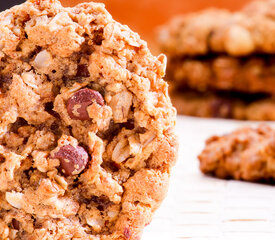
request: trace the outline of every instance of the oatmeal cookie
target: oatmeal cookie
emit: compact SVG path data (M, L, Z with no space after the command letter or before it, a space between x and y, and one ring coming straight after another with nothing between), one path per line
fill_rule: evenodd
M72 8L63 8L57 0L29 0L23 4L12 8L0 14L0 175L0 239L31 240L84 239L82 240L140 239L143 228L150 223L153 213L159 206L166 194L171 168L175 163L177 151L177 142L174 132L176 113L168 96L167 83L162 80L165 70L166 58L162 55L155 57L150 53L145 42L127 27L113 20L102 4L94 3L84 3Z
M203 173L212 174L220 178L233 178L238 180L257 181L275 181L274 159L275 153L275 130L266 125L262 125L256 128L245 127L237 130L227 135L219 137L220 136L213 136L207 140L205 149L203 151L199 156L200 164L200 168Z
M275 17L274 13L275 7L275 0L269 0L258 2L252 2L238 12L231 12L221 9L209 9L194 13L179 16L173 19L167 25L160 28L158 38L159 46L168 56L167 80L172 88L170 94L179 113L194 116L232 118L246 120L274 120L275 92L275 72L274 63L275 43L273 35L275 34ZM249 95L267 95L260 99L251 100ZM237 93L238 97L231 97L232 93Z
M167 78L170 82L172 84L179 88L188 87L201 92L213 90L234 91L245 93L264 93L272 95L275 95L275 59L273 55L267 56L253 56L242 58L237 58L229 56L213 56L205 57L200 59L192 58L170 59Z
M169 55L178 56L187 55L192 56L205 55L213 53L223 53L234 56L245 56L254 53L275 54L275 41L273 37L275 33L274 20L275 0L268 0L261 3L252 3L239 12L232 13L226 10L220 9L210 9L195 13L179 16L173 19L165 26L160 29L159 38L160 45L163 51Z
M265 97L261 95L255 95L242 97L238 93L236 98L236 93L217 92L211 92L203 93L187 90L189 91L175 92L171 92L171 96L172 102L180 114L198 117L213 118L222 118L244 120L267 121L275 121L275 100L270 97Z

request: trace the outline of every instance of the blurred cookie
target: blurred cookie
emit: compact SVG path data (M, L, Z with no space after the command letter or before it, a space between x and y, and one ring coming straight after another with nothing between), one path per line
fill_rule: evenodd
M174 88L191 88L200 92L204 92L213 90L218 91L231 91L250 94L263 93L273 95L275 94L275 59L273 55L267 56L254 56L242 58L237 58L229 56L211 56L199 59L194 58L174 59L170 61L167 76Z
M179 92L173 92L172 97L171 95L172 102L177 109L179 114L180 114L198 117L213 118L222 118L244 120L267 121L275 121L275 102L273 98L267 97L263 95L258 95L256 94L243 96L243 94L222 92L212 92L202 93L194 91L186 90Z
M260 127L254 128L247 127L238 129L232 133L220 137L218 136L213 136L207 140L205 148L199 156L200 164L200 168L203 173L212 174L220 178L233 178L237 180L258 181L274 181L275 177L274 163L275 149L275 131L271 128L265 125L261 125Z
M269 0L258 3L251 3L242 10L232 13L223 9L211 9L205 10L195 13L188 14L176 17L165 26L160 29L159 42L162 50L172 56L179 56L186 55L193 56L206 55L216 53L220 54L222 53L234 56L247 56L255 53L270 54L275 53L275 41L273 37L275 33L274 22L274 18L275 0Z
M275 93L275 60L273 55L275 51L275 41L273 37L275 33L275 18L272 14L272 9L275 9L275 0L251 3L242 10L234 13L220 9L210 9L195 13L188 14L176 17L160 29L158 39L160 48L168 57L167 74L166 79L170 85L170 94L179 113L193 116L231 118L250 120L275 120L275 116L272 112L275 105L274 97ZM254 95L263 95L262 99L254 99ZM190 98L190 89L192 93Z

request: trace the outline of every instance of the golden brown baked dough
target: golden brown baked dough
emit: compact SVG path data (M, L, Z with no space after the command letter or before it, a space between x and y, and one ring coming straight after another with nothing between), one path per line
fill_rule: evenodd
M173 105L178 109L178 113L180 114L198 117L213 118L222 118L244 120L253 120L260 121L264 120L269 121L275 121L275 102L273 98L263 97L262 99L261 95L254 95L243 97L244 98L251 98L249 102L248 99L245 102L242 98L242 94L236 97L236 93L218 92L210 92L204 93L192 91L184 91L180 92L173 92L171 97Z
M275 95L275 59L273 55L265 56L251 56L243 58L238 58L230 56L216 55L218 56L207 57L199 59L194 58L170 59L169 67L167 77L173 86L179 88L191 88L201 92L205 92L213 90L218 91L232 91L244 93L264 93L272 95Z
M274 110L275 80L274 62L275 44L274 38L275 28L275 19L274 14L275 0L269 0L260 2L253 2L238 12L231 12L221 9L209 9L176 17L160 29L158 39L160 49L168 56L167 74L166 79L172 87L170 93L178 113L195 116L208 117L221 117L250 120L275 120ZM251 94L267 94L263 99L257 99L253 102L245 97ZM231 96L233 92L244 98L230 98L217 96L216 92ZM196 92L190 97L189 90Z
M102 4L84 3L72 8L63 8L57 0L30 0L0 14L0 184L0 239L40 240L93 239L139 239L143 229L151 220L153 212L158 208L166 193L170 171L176 160L177 144L174 132L176 110L172 107L167 91L167 84L161 79L164 75L166 59L163 55L154 58L137 33L113 20Z
M223 9L209 9L194 13L177 16L160 29L159 42L162 49L170 56L178 56L187 55L191 56L206 55L214 53L224 53L233 56L246 56L254 53L271 54L275 53L275 41L273 36L275 34L274 19L275 0L268 0L260 2L253 2L249 4L242 10L233 13Z
M266 125L261 125L256 128L245 127L223 136L213 136L206 141L206 147L199 156L201 171L208 174L212 174L220 178L233 178L238 180L257 181L274 181L275 177L274 163L275 149L275 134L274 129Z

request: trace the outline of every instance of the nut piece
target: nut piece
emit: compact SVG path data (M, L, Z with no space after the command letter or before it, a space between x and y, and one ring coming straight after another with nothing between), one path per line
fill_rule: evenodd
M14 192L6 192L6 200L9 204L15 208L20 209L22 208L22 202L23 194L18 192L12 191Z
M89 158L88 153L86 152L84 148L80 147L81 146L74 147L70 145L67 145L60 147L59 151L54 154L53 158L60 160L60 168L62 173L67 176L77 175L83 171L87 165Z
M104 105L104 100L101 94L97 91L86 88L82 89L77 92L68 100L67 105L67 109L69 116L73 119L78 120L82 120L82 121L91 119L90 118L87 109L88 106L94 104L92 103L96 103L102 106Z
M104 226L104 223L102 219L91 218L87 217L86 220L88 225L92 227L96 232L100 232L101 228Z
M249 31L242 27L238 26L234 26L229 29L226 40L225 41L225 47L228 52L232 55L245 55L249 54L254 51L255 47L254 42L251 35Z
M34 61L34 66L39 69L48 67L49 66L50 66L52 58L50 53L45 50L44 50L40 52L39 52L36 57Z

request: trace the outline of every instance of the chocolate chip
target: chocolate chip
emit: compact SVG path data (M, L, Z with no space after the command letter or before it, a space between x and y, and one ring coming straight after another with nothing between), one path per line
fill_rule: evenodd
M95 49L93 45L93 44L91 43L87 41L83 43L81 47L81 53L83 54L79 54L83 57L87 59L89 59L89 56L93 53ZM83 36L83 37L87 39L88 37L89 39L89 35L85 33ZM91 44L92 44L91 46L90 44Z
M77 73L76 77L82 77L87 78L85 77L90 77L90 74L88 69L88 65L86 64L80 64L82 65L78 65Z
M67 105L67 110L69 115L72 119L85 121L83 120L89 120L90 118L87 111L87 107L95 102L100 105L104 106L104 100L101 94L97 91L86 88L82 89L77 92L68 100Z
M86 167L88 163L89 158L88 154L85 150L85 149L79 146L75 147L74 147L70 145L65 145L61 147L60 147L59 151L54 154L53 158L56 158L60 160L60 169L63 174L67 176L70 176L80 174Z
M31 59L35 57L42 49L42 47L38 46L37 46L35 50L30 53L28 57L30 58L28 59Z
M109 207L113 205L113 201L112 203L107 197L103 196L97 197L99 196L94 196L92 197L90 202L93 202L97 204L97 209L101 211L104 211Z
M216 99L216 100L212 102L211 108L212 112L212 116L215 118L231 118L232 116L232 111L233 111L232 107L232 103L228 100L220 99Z
M133 119L129 119L126 123L122 123L121 126L121 127L125 127L126 129L133 130L135 127L135 123Z
M65 86L70 87L72 87L75 82L79 83L83 83L85 80L85 78L84 77L76 76L63 76L62 81L64 82Z
M50 129L54 134L58 136L62 135L62 131L58 122L56 120L55 122L51 124Z
M56 112L53 110L54 106L53 102L49 102L45 104L45 111L48 112L48 113L56 118L60 118L60 115Z
M42 123L36 126L39 131L41 131L46 128L46 123Z
M35 229L41 229L43 225L42 223L39 223L35 224Z
M51 131L55 132L54 133L58 132L59 128L59 124L57 122L53 122L55 123L52 123L50 127Z
M147 132L147 129L143 127L139 127L136 129L136 133L141 134L143 134Z
M12 76L10 75L0 75L0 88L2 92L6 92L9 86L12 82Z
M12 124L10 131L16 133L17 133L19 128L23 126L27 126L28 124L28 123L24 118L18 117L20 118L17 118L16 122Z
M44 225L40 222L36 222L38 221L36 220L34 225L35 229L41 229L43 226Z
M12 225L14 229L19 230L20 228L20 222L18 220L14 219L12 221Z
M113 139L114 136L118 134L121 128L120 124L114 123L113 119L112 121L111 119L109 126L109 128L105 131L104 132L102 131L97 133L97 136L101 137L100 138L109 140Z
M91 200L86 198L81 195L80 195L78 200L79 200L80 203L83 203L87 205L90 204Z
M103 33L103 29L100 29L96 31L95 30L94 35L93 42L97 45L102 45L102 41L104 40Z
M5 157L4 157L0 155L0 163L5 161Z

